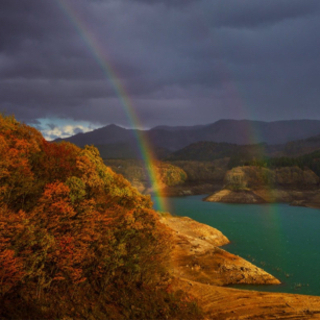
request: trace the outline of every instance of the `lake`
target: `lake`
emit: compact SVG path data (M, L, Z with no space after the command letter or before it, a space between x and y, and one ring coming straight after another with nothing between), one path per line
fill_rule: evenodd
M261 205L227 204L208 202L201 201L205 195L184 197L166 198L171 208L170 212L174 215L187 216L199 222L207 224L220 230L228 237L231 243L221 248L244 258L267 271L279 279L283 284L279 286L233 286L237 288L251 289L265 291L294 293L316 295L320 296L320 210L301 207L295 207L284 204L265 204Z

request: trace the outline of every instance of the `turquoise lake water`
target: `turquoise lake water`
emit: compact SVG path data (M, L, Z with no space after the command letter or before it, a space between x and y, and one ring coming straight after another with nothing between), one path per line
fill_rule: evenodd
M231 243L221 248L244 258L267 271L279 279L283 284L276 286L233 286L239 288L268 291L307 294L320 296L320 210L300 207L295 207L284 204L244 205L226 204L201 201L204 196L191 196L189 197L167 198L171 207L170 212L174 215L187 216L199 222L209 225L218 229L228 237Z

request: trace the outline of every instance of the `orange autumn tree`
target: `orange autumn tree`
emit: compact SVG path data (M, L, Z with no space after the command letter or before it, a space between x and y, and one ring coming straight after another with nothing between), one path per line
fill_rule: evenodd
M150 197L141 195L123 178L104 165L97 149L91 145L81 149L69 143L52 143L45 141L38 131L18 122L12 117L0 117L0 319L60 319L64 318L85 319L124 319L177 318L198 317L194 303L186 303L186 296L181 293L168 292L162 284L163 277L168 276L165 265L170 251L171 233L164 225L160 224L158 215L152 208Z

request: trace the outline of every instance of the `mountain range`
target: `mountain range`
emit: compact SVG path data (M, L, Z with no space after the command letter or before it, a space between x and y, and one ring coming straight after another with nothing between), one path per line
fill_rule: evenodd
M218 143L227 143L241 145L245 145L263 143L270 145L285 145L279 149L285 148L287 153L293 152L299 154L299 150L304 149L309 145L308 151L313 150L320 142L320 120L293 120L269 122L245 120L220 120L214 123L206 125L186 126L179 126L175 127L165 126L158 126L147 130L127 129L113 124L85 133L80 133L71 137L62 140L71 142L81 147L85 145L96 145L99 149L103 157L130 158L138 156L140 151L137 145L137 136L142 135L150 142L154 149L156 154L165 157L171 153L186 147L191 144L203 141L208 141Z

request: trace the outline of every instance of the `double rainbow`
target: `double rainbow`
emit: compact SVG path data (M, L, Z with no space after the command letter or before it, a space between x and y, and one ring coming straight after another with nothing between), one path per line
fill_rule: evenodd
M130 124L134 128L139 128L143 127L135 111L133 104L128 95L123 84L121 83L120 78L117 74L115 69L112 66L104 51L100 46L93 33L90 33L89 29L73 7L64 0L56 0L58 5L65 15L75 28L98 64L106 77L112 85L115 91ZM154 199L155 209L159 211L165 212L169 211L169 206L166 198L162 196L155 168L155 157L151 146L146 136L142 130L134 130L136 141L144 163L144 165L147 171L149 181L155 195Z

